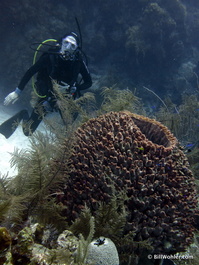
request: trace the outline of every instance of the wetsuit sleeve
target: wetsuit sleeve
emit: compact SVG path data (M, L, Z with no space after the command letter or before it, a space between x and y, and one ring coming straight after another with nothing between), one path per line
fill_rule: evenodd
M50 63L49 56L45 55L43 56L41 56L39 60L32 66L28 69L22 78L18 86L19 89L22 90L23 90L26 85L33 75L35 74L47 64Z
M83 83L77 86L78 90L83 90L87 89L92 86L92 81L91 76L87 67L84 61L82 61L80 68L80 73L82 77L83 81Z

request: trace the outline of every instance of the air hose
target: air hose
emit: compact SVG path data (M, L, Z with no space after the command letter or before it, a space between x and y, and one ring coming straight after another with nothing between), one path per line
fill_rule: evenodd
M38 52L39 52L41 47L48 42L57 42L57 40L53 39L48 39L44 41L39 44L34 54L33 61L33 65L35 64L37 57ZM45 98L47 96L45 95L43 96L38 94L37 91L35 84L35 79L33 75L32 80L32 84L33 90L37 96L41 98Z

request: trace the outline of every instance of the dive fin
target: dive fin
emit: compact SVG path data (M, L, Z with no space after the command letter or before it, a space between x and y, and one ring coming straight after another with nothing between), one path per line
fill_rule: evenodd
M28 111L26 110L22 110L16 114L9 119L4 122L0 125L0 134L2 134L7 138L9 138L14 132L18 126L21 120L28 120L29 118Z

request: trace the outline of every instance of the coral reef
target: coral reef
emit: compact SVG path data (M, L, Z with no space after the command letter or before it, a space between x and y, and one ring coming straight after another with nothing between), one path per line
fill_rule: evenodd
M166 109L164 105L164 107L160 108L160 110L154 114L157 120L158 120L168 127L181 143L186 146L187 145L193 145L199 141L198 133L199 131L199 111L198 113L199 105L199 99L198 94L193 94L189 96L185 95L182 98L182 104L181 104L177 106L172 102L171 98L166 98L165 102L166 104Z
M5 250L10 246L11 242L11 237L8 231L5 227L0 227L0 243L1 241L0 251L4 251Z
M90 229L88 237L86 239L80 234L77 238L70 230L64 230L61 234L57 234L52 237L52 227L42 227L39 223L29 224L11 237L6 229L7 228L0 228L0 234L3 230L4 237L0 237L1 241L0 258L0 264L30 264L34 265L39 264L48 265L59 264L59 265L63 264L67 265L72 264L76 264L80 265L87 264L115 264L113 265L119 264L119 259L117 250L113 242L109 239L103 237L102 243L100 240L101 237L92 242L94 230L94 218L89 215L90 221ZM51 241L48 246L47 241ZM110 253L112 254L110 258Z
M111 86L113 87L103 87L101 93L101 95L103 98L102 102L98 111L99 114L108 113L106 112L115 111L120 111L127 110L131 112L136 112L136 114L139 110L141 113L142 104L140 100L136 97L132 91L127 88L128 89L120 89L115 86Z
M186 157L178 145L178 141L167 128L157 121L138 115L127 112L111 112L97 118L91 119L80 127L75 134L73 146L73 152L68 160L63 163L60 161L55 161L55 168L57 165L64 180L57 196L57 201L63 204L66 208L63 213L68 222L75 220L86 204L94 215L99 206L100 201L106 203L110 201L111 196L125 190L127 196L125 202L127 213L127 217L126 224L124 228L124 234L133 233L132 238L134 241L141 242L147 239L153 248L153 253L174 253L185 250L188 245L192 242L193 236L197 202L194 179ZM63 149L68 149L68 144L66 140ZM129 247L131 253L136 250Z
M75 256L77 256L79 252L78 249L78 244L80 244L81 240L77 238L69 231L65 230L57 237L51 238L52 242L52 246L46 246L46 239L51 235L50 228L41 229L40 225L37 222L36 224L27 226L11 237L10 238L12 241L11 248L7 249L3 256L1 250L0 255L0 264L10 264L8 265L17 264L30 264L34 265L39 264L47 265L54 264L67 264L65 265L74 264L86 264L79 261L75 262Z
M11 235L10 234L8 230L4 227L0 227L0 264L5 264L5 262L7 259L7 255L8 251L10 248L12 241Z

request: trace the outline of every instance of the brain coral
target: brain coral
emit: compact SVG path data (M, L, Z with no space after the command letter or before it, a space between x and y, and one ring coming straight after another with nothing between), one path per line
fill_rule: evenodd
M72 153L67 163L62 163L61 168L61 173L70 176L65 178L65 184L63 188L63 194L59 199L63 204L67 206L66 216L70 221L75 219L85 204L89 206L94 214L97 207L97 202L102 201L109 202L111 194L110 182L114 185L116 192L126 188L129 200L125 203L129 213L127 220L126 232L133 231L135 232L134 240L139 241L149 239L154 248L156 253L173 253L184 250L192 241L194 229L193 225L197 202L193 175L189 168L187 159L182 151L178 146L177 140L167 128L160 123L154 120L128 112L111 112L109 113L92 119L82 125L75 133L76 137ZM66 144L63 148L68 148Z

